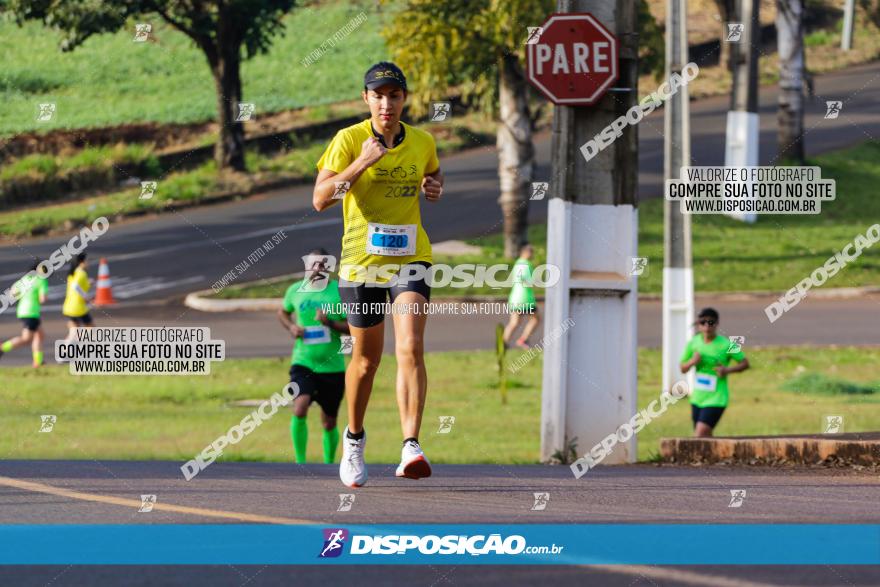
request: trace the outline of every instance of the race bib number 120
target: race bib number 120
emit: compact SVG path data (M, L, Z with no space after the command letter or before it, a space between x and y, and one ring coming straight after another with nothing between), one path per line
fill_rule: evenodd
M416 246L416 225L412 224L406 225L390 225L374 223L368 223L366 252L373 255L392 256L405 256L415 254Z

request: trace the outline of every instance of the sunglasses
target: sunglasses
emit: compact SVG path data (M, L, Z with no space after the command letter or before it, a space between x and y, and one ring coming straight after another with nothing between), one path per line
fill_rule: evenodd
M706 325L713 326L717 323L716 322L715 320L707 319L702 319L698 321L700 325Z

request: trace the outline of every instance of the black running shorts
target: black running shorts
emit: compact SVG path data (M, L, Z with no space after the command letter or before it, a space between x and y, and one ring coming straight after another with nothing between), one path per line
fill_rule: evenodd
M76 326L88 326L92 324L93 320L89 313L83 314L85 315L74 317L65 315L66 318L76 324Z
M698 407L692 404L692 420L695 427L698 422L702 422L713 428L716 426L722 415L725 410L725 407Z
M28 317L30 318L21 318L24 328L33 332L35 332L39 329L41 322L41 318Z
M310 403L317 402L327 416L336 418L345 390L345 372L317 373L304 366L293 364L290 369L290 381L298 386L300 394L305 394L311 397Z
M419 293L425 298L426 302L430 300L430 286L425 279L410 279L405 282L389 286L374 286L340 279L339 288L340 299L346 308L348 323L352 326L360 328L368 328L384 322L385 313L383 307L388 299L393 303L400 294L409 291ZM415 263L427 268L432 267L430 263L420 261ZM400 270L401 273L407 265L403 265Z

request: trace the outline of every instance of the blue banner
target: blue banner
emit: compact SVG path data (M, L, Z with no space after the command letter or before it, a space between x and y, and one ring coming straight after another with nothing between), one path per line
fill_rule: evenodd
M0 564L54 565L79 564L351 564L437 564L664 565L767 565L880 565L880 525L749 524L709 525L681 524L643 524L393 525L229 525L0 525Z

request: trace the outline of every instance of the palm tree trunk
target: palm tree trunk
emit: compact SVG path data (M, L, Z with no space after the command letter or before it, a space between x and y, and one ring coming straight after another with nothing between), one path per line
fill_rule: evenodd
M778 157L793 160L802 164L805 158L803 136L804 102L803 92L805 63L803 38L804 34L802 0L776 0L777 12L776 21L780 70L778 110Z
M534 146L532 140L532 122L529 115L526 80L516 55L505 55L502 59L501 73L499 83L500 115L497 137L499 164L500 196L498 201L502 210L504 222L504 245L506 257L513 258L518 255L520 246L527 242L528 210L530 187L533 180L535 163Z

